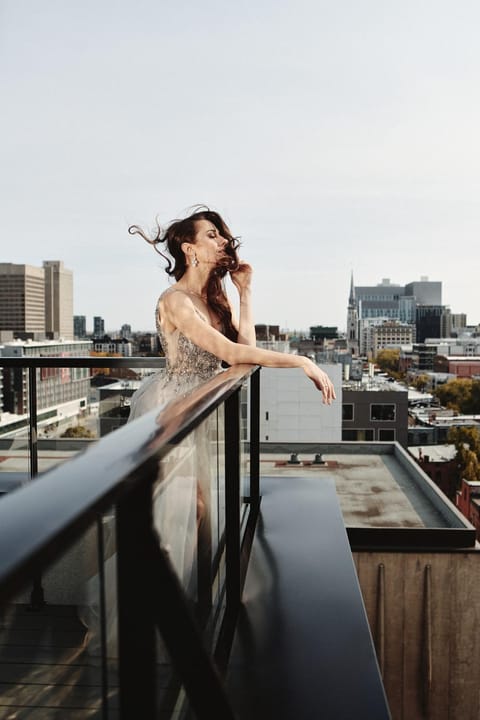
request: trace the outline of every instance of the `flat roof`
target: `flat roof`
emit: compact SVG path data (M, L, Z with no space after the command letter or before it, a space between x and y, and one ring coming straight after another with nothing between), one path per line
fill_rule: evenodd
M431 533L426 544L438 547L460 547L467 547L475 544L475 531L468 521L424 472L415 460L396 443L345 443L318 445L310 450L295 450L299 464L290 464L288 452L265 452L262 444L260 476L289 476L293 479L306 475L317 477L320 483L324 477L333 477L346 527L380 532L386 530L396 537L396 543L402 534L395 531L418 531ZM324 464L319 466L313 462L316 453L320 453ZM415 536L418 544L423 543L418 532Z
M283 467L276 464L287 459L284 455L276 455L269 459L262 455L261 466L261 475L270 476L274 475L279 476L289 475L293 477L305 474L321 479L328 476L334 479L345 524L368 527L429 527L434 526L449 527L438 512L428 503L423 502L418 493L404 492L409 483L407 473L390 455L346 455L334 453L323 453L322 457L327 464L323 466L288 465ZM312 456L298 454L301 462L314 460Z
M456 447L452 444L440 444L438 445L423 445L409 446L408 449L409 452L416 460L422 453L424 460L427 455L430 462L447 462L453 460L456 455Z

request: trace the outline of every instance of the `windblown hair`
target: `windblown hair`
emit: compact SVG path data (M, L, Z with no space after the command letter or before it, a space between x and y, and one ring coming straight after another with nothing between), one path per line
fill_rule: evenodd
M227 225L219 214L205 206L197 206L194 213L182 220L174 220L164 231L158 222L154 236L150 237L137 225L130 226L128 230L130 234L138 234L156 250L167 262L166 273L177 281L185 274L187 268L185 255L181 247L184 242L195 243L196 227L196 222L202 220L208 220L214 225L221 236L228 241L224 249L224 256L219 259L219 264L213 268L207 283L207 303L220 319L224 334L231 340L236 341L238 334L232 323L232 318L229 304L225 292L222 281L227 272L238 269L239 263L237 252L239 245L239 240L232 235ZM158 248L163 245L168 255Z

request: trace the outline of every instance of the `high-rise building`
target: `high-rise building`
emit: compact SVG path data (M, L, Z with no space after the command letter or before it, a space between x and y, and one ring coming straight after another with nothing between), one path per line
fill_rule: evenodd
M123 324L120 331L121 337L128 339L132 339L132 329L130 324Z
M442 318L445 308L440 305L418 305L416 311L416 339L417 343L424 343L426 338L440 338L442 335Z
M420 280L409 283L405 285L405 296L410 296L415 298L417 305L442 305L442 283L438 281L429 281L426 276L422 276Z
M392 283L389 278L385 278L377 286L361 286L351 287L348 306L347 333L347 340L352 343L352 334L356 332L355 339L358 343L361 355L365 353L366 340L365 333L374 325L380 326L390 322L398 323L404 326L411 325L413 330L420 323L420 336L429 336L429 331L436 328L444 308L441 304L442 300L442 283L438 281L429 281L427 277L421 277L420 281L410 282L404 286ZM423 307L431 310L418 310ZM440 324L437 332L440 337ZM441 309L432 311L433 307ZM404 327L407 335L408 328ZM417 342L419 337L417 333Z
M94 316L93 321L93 336L97 338L105 336L105 326L104 319L99 316Z
M0 263L0 330L12 331L21 335L30 334L36 336L45 336L45 269L22 264Z
M44 261L43 266L45 274L45 331L52 339L56 338L73 339L73 272L65 268L62 261Z
M73 318L74 329L74 333L75 339L82 339L86 337L86 316L82 315L74 315Z

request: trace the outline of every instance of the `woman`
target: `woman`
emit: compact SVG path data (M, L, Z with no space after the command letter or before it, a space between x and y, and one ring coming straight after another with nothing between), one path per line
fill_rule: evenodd
M157 329L167 361L167 372L152 375L132 398L130 420L176 395L188 393L192 388L220 371L222 360L229 365L248 363L280 368L299 367L322 393L324 403L330 404L335 397L333 385L327 375L307 357L257 348L251 309L251 287L252 267L237 258L238 243L219 214L202 207L185 219L173 222L163 234L159 227L156 237L149 239L138 226L130 226L130 234L139 234L167 260L166 272L177 281L159 297L156 315ZM239 294L239 319L235 317L221 281L228 272ZM158 249L163 242L171 259Z
M327 375L306 357L257 348L251 310L251 267L237 258L238 243L218 213L202 207L185 219L173 222L163 234L159 227L156 237L151 239L137 226L130 226L129 233L142 235L167 261L166 272L177 281L159 297L156 312L156 326L167 361L166 369L150 375L132 397L129 421L169 400L187 395L194 388L222 370L222 361L230 365L244 363L275 367L300 367L323 394L323 402L330 404L335 397L333 386ZM206 561L201 552L214 553L220 541L220 521L217 515L222 504L221 489L216 477L216 456L212 458L211 448L216 446L217 428L211 415L196 430L168 452L160 462L157 482L154 489L154 521L162 543L188 595L195 601L197 564ZM85 604L81 613L82 620L89 629L90 652L96 653L99 639L97 599L98 595L98 575L87 583ZM107 650L109 656L116 656L116 598L107 592L108 611ZM228 272L239 294L239 319L235 318L223 286L223 279ZM115 586L114 544L106 564L107 589ZM163 244L167 247L168 256L157 248Z

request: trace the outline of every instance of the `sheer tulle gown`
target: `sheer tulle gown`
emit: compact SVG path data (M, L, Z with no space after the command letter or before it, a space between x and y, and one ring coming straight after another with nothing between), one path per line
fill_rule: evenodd
M168 552L171 561L187 593L194 599L196 590L196 552L199 526L203 525L211 532L210 510L212 503L212 476L210 446L215 433L213 418L209 418L176 446L159 463L158 480L154 488L154 520L163 548ZM131 399L129 422L156 408L160 409L172 400L188 396L192 390L221 371L221 364L217 357L197 346L177 330L167 335L162 329L157 306L157 330L166 358L166 367L146 378ZM116 557L114 547L114 533L107 530L108 543L111 549L105 564L107 584L107 620L108 656L113 657L117 655L115 577ZM81 618L89 630L89 649L94 655L99 651L98 592L98 574L87 582L87 604L80 609Z

